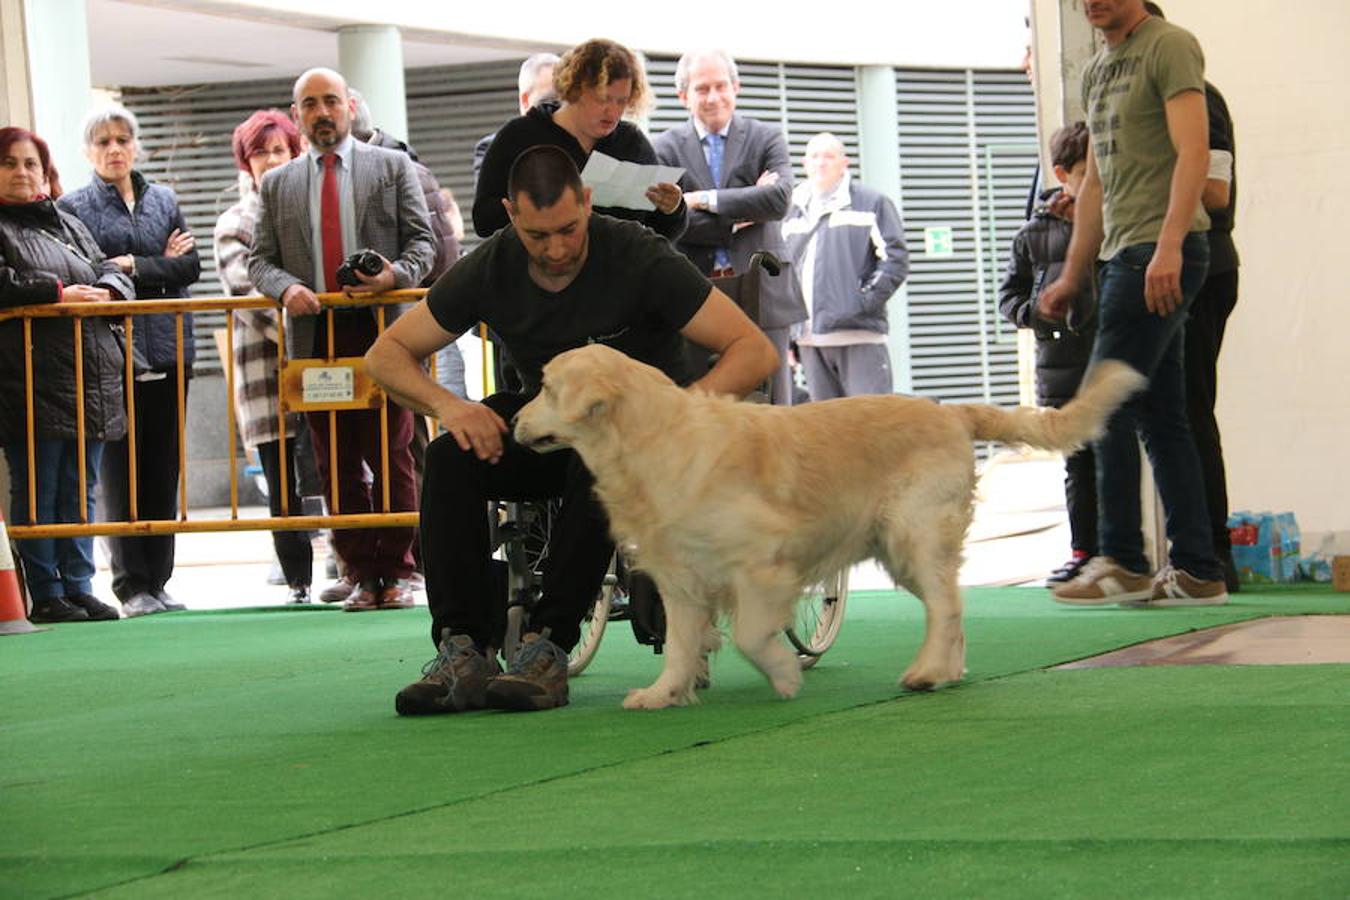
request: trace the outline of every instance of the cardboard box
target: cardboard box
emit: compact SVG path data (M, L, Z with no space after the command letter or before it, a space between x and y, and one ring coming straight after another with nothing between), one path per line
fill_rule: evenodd
M1333 587L1338 591L1350 592L1350 556L1340 555L1332 557L1331 563Z

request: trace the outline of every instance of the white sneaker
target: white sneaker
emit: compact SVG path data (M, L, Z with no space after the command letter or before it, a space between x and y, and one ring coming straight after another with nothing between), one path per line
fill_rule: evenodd
M1066 604L1080 606L1095 606L1116 604L1136 600L1147 600L1153 593L1153 579L1149 574L1133 572L1119 565L1114 559L1104 556L1097 556L1090 559L1076 578L1052 588L1052 596L1055 601Z
M1151 594L1147 599L1124 601L1120 605L1137 608L1158 607L1185 607L1223 605L1230 601L1224 579L1208 580L1199 579L1180 569L1168 565L1158 572L1153 581Z

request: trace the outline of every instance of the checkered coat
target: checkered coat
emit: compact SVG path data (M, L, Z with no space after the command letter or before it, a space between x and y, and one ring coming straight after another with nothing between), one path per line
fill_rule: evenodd
M233 313L234 331L233 361L236 415L245 445L250 448L279 439L278 404L279 353L277 319L278 309L239 309ZM240 200L219 217L214 230L214 250L218 273L228 294L232 296L255 294L248 272L248 263L253 244L259 197L248 173L240 173L239 184ZM293 414L287 418L286 433L288 440L293 439L300 417Z

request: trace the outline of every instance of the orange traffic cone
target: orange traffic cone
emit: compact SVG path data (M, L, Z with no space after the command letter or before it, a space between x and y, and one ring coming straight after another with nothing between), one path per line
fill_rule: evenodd
M48 630L34 626L28 621L23 596L16 571L10 543L5 526L3 515L0 515L0 635L17 634Z

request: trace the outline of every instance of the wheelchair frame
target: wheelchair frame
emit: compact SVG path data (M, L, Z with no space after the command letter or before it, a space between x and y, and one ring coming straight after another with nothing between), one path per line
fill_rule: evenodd
M491 547L508 564L506 626L502 652L509 664L519 644L524 621L542 593L542 568L548 554L548 537L559 500L529 502L499 502L490 505ZM624 563L621 549L616 549L597 596L581 627L581 638L569 655L569 676L580 675L593 660L610 619L631 618L636 639L661 654L664 641L664 614L659 615L661 634L646 624L658 621L657 610L646 608L660 601L656 592L636 583ZM848 570L843 570L824 582L807 588L799 602L794 620L784 631L803 669L813 666L835 641L843 621L848 593ZM729 296L754 322L758 322L761 270L777 276L782 266L772 253L760 252L752 255L750 269L743 274L711 280L713 284ZM710 367L716 359L688 344L694 363ZM767 383L759 389L765 399L768 395Z

